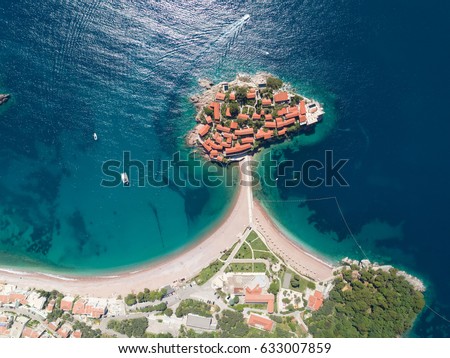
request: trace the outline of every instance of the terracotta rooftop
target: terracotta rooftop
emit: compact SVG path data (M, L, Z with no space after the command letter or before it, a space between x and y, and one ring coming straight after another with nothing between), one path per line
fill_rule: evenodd
M316 290L313 295L310 296L308 300L308 305L307 307L313 311L316 311L322 306L323 302L323 297L322 293Z
M246 120L250 119L248 118L250 117L246 114L240 113L237 117L237 119Z
M268 128L275 128L277 127L277 123L272 121L273 122L267 122L266 120L265 125L265 127Z
M245 303L267 303L267 309L268 313L273 313L274 311L274 300L275 298L273 294L262 294L262 290L258 285L252 290L248 288L246 288L245 293Z
M211 116L206 116L206 122L209 124L213 123L212 122L212 120Z
M217 100L224 101L225 99L225 94L220 92L216 93L215 99Z
M286 119L288 119L295 118L299 116L299 112L297 111L295 112L291 112L287 114L286 115Z
M238 127L238 123L234 121L232 123L231 121L230 128L233 129L237 129Z
M268 318L258 315L251 313L247 322L249 326L253 326L253 327L262 329L266 331L272 331L272 330L274 326L274 322Z
M242 145L236 145L236 146L231 148L227 148L225 149L225 153L228 155L230 155L238 153L251 149L251 145L249 144L244 144Z
M219 132L220 131L228 133L231 131L231 128L220 125L217 125L216 128Z
M232 117L230 110L230 109L228 106L226 109L226 117Z
M238 136L250 135L254 133L253 128L245 128L247 129L237 130L236 129L235 134Z
M246 99L255 99L256 97L256 93L254 92L248 92L246 97L248 98Z
M202 127L198 130L198 134L202 137L206 135L209 131L211 127L209 126L211 125L205 124L207 125L203 125L203 127Z
M232 101L236 100L235 92L231 92L229 96L229 99Z
M268 106L272 105L272 100L265 98L263 99L262 100L262 105L264 106Z
M289 99L288 93L286 92L281 92L274 95L274 99L275 103L279 103L288 101Z
M306 113L306 109L305 102L306 101L302 100L300 102L300 113L301 115L305 115Z
M260 115L255 112L254 114L253 112L252 119L256 120L254 119L258 119L257 120L261 119L261 115Z
M248 137L244 138L240 141L244 144L249 144L247 143L253 144L254 142L254 138L252 137Z
M281 116L287 114L287 108L285 107L283 108L277 112L278 116Z

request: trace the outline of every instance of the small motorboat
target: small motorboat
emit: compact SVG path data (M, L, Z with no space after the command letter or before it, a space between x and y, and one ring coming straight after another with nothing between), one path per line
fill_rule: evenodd
M98 139L98 137L96 133L94 131L93 136L93 138L96 142Z
M121 175L121 179L124 185L127 186L129 185L129 179L127 173L123 172Z

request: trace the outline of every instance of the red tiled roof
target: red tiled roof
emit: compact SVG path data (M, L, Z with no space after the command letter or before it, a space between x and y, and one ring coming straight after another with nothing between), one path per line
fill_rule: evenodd
M306 115L300 115L300 123L303 123L307 121Z
M266 114L265 117L266 121L269 120L273 120L273 118L272 114Z
M298 112L298 107L294 105L295 106L292 106L287 108L288 113L294 112Z
M223 161L223 157L222 156L218 156L216 159L218 160L216 161L222 162Z
M283 129L279 131L278 132L279 137L280 136L286 134L286 130L287 131L285 127L284 129Z
M61 310L66 311L70 311L72 309L73 301L62 299L60 305Z
M210 154L211 157L213 158L218 156L219 152L216 150L212 150Z
M274 99L275 103L284 102L289 100L288 93L286 92L281 92L279 93L274 95Z
M244 138L240 141L244 144L249 144L247 143L253 144L254 142L254 138L252 137L248 137Z
M248 120L249 118L250 117L246 114L242 114L242 113L238 115L237 118L238 119L244 120Z
M272 330L274 326L274 322L268 318L257 315L251 313L248 320L248 325L268 331L272 331Z
M235 133L237 136L241 136L253 134L254 133L253 128L245 128L247 129L237 130L236 129Z
M220 125L217 125L216 128L219 132L220 131L228 133L231 131L231 128Z
M256 120L254 119L259 119L257 120L261 119L261 115L260 115L255 112L254 114L253 112L252 119Z
M255 136L257 138L255 139L260 139L264 138L264 136L265 132L261 129L259 129Z
M223 148L223 146L215 143L213 142L209 145L213 148L212 149L218 150L222 150Z
M224 132L226 133L222 133L223 137L228 138L232 138L233 135L230 133Z
M309 297L308 301L308 305L307 307L313 311L315 311L319 309L322 306L323 302L323 296L321 292L317 291L315 291L314 294Z
M288 119L295 118L299 116L299 112L297 111L295 112L291 112L286 115L286 119Z
M76 338L81 338L82 336L82 332L79 330L77 330L73 332L71 336L71 337Z
M262 290L258 285L255 289L251 290L248 288L246 288L245 295L245 303L267 303L267 309L268 313L273 313L274 311L274 300L275 298L273 294L262 294Z
M277 112L278 116L281 116L287 114L287 108L285 107L283 108Z
M226 148L225 152L227 155L239 153L247 150L251 149L251 145L249 144L245 144L241 145L237 145L234 147L230 148Z
M225 94L220 92L216 93L215 99L217 100L224 101L225 99Z
M211 147L208 143L204 142L203 141L202 145L204 148L208 153L210 152L212 148Z
M230 109L228 106L226 109L226 117L232 117L230 110Z
M275 122L267 122L266 120L265 125L265 127L268 128L275 128L277 127L277 123Z
M205 125L198 130L198 134L202 137L206 135L209 131L211 127L209 127L211 126L207 124Z
M272 100L265 98L263 99L262 100L262 105L264 106L268 106L272 105Z
M255 99L256 97L256 93L254 92L248 92L246 97L248 98L246 99Z
M231 92L229 96L229 99L232 101L236 100L235 92Z
M86 308L86 301L85 301L81 299L79 300L77 300L74 305L72 311L73 314L77 315L81 315L85 314Z
M233 129L237 129L238 127L238 123L234 121L232 123L231 121L230 128Z
M214 118L215 120L219 120L220 118L220 103L218 102L213 102L210 104L210 108L214 110Z
M232 142L232 136L233 138L232 134L230 137L227 137L226 143L229 144L233 143Z
M212 123L212 119L211 116L206 116L206 121L208 124Z
M295 118L291 118L293 119L289 119L278 124L279 129L280 128L285 127L291 125L295 123Z
M273 131L269 131L264 134L264 138L265 140L269 139L273 137Z
M306 101L302 100L300 102L300 113L301 115L305 115L306 113L306 109L305 102Z
M249 92L252 93L256 92L256 89L255 88L251 88L250 87Z

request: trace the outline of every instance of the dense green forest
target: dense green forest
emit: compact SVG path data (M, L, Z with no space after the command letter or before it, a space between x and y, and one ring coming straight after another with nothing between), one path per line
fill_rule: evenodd
M417 315L425 305L423 294L415 289L405 278L397 274L398 270L392 269L388 272L371 268L353 269L344 269L340 277L336 279L335 285L330 293L330 297L318 311L313 313L306 323L309 327L309 332L315 337L396 337L400 336L411 327Z

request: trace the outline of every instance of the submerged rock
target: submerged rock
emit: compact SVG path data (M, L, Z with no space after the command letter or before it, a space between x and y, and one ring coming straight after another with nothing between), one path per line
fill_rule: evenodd
M10 95L8 94L0 94L0 105L4 104L5 103L10 99Z

